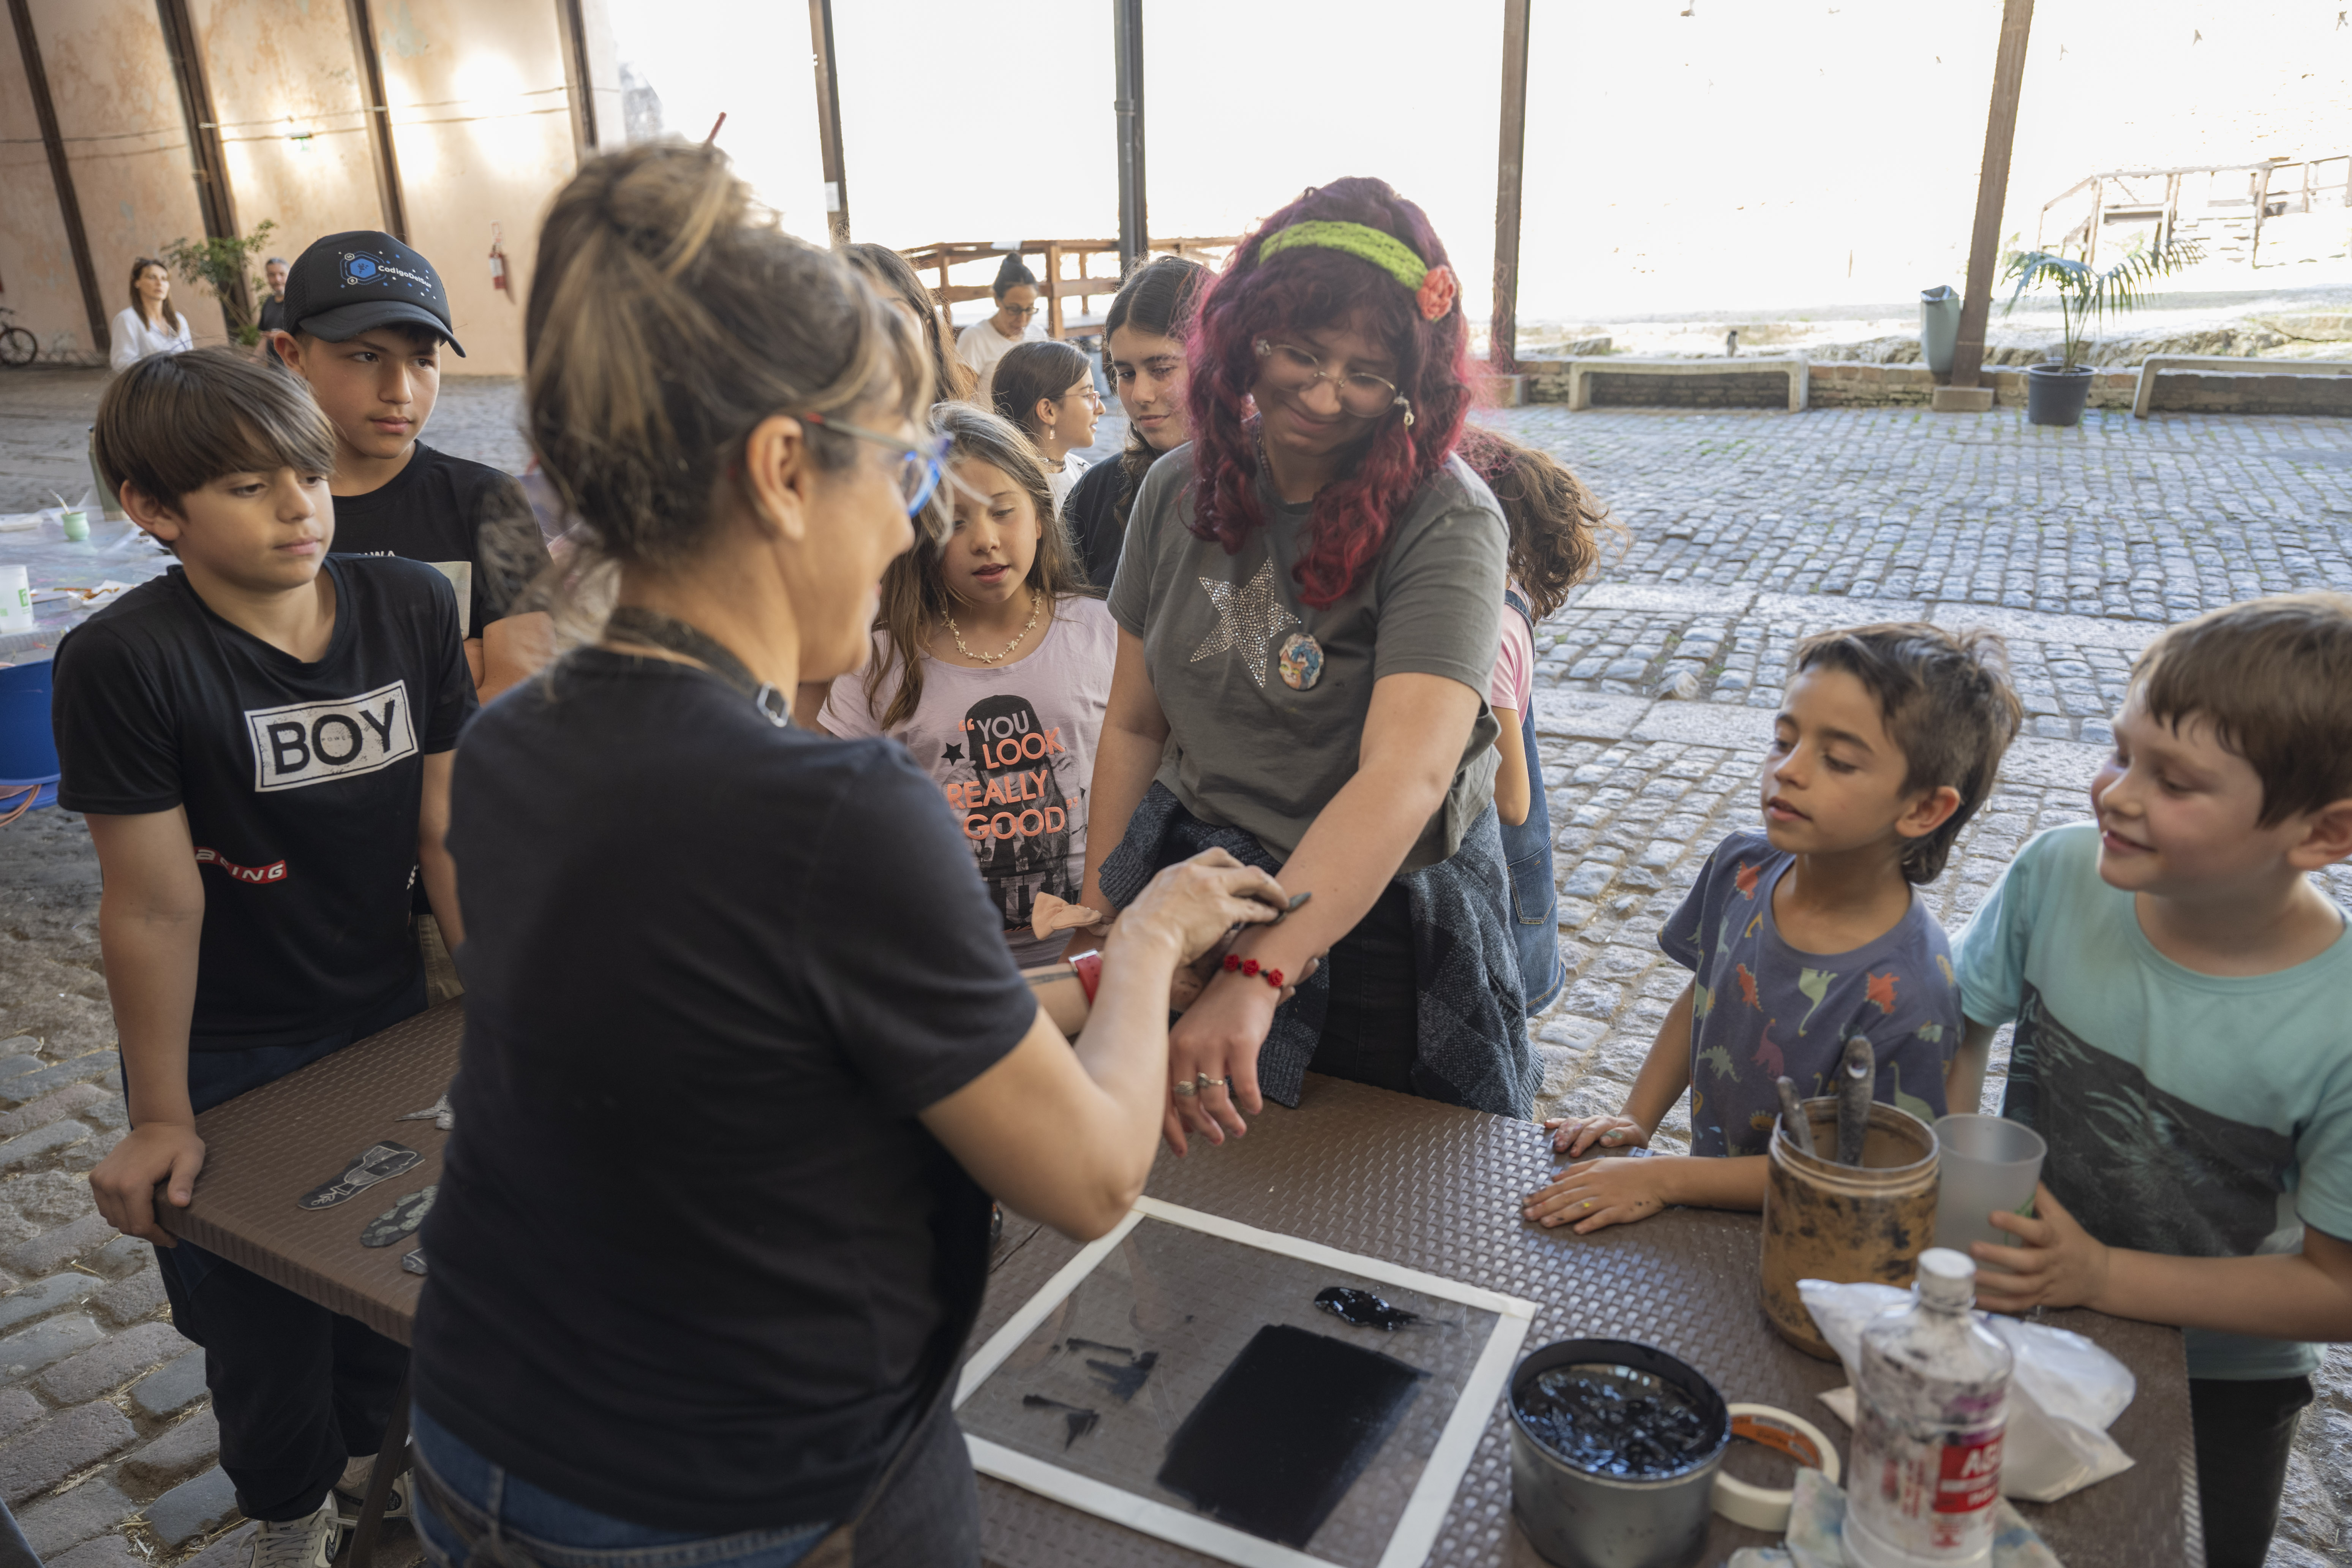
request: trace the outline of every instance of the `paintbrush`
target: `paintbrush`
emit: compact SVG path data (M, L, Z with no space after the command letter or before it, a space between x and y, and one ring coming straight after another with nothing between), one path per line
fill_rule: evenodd
M1811 1133L1810 1118L1801 1103L1793 1079L1784 1076L1777 1079L1777 1086L1783 1133L1802 1152L1818 1158L1818 1150Z
M1866 1037L1854 1036L1846 1042L1837 1068L1838 1131L1837 1163L1860 1167L1871 1111L1875 1073L1874 1050Z

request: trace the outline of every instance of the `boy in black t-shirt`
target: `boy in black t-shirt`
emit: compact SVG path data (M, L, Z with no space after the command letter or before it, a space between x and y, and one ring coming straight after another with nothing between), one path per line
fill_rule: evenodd
M551 654L551 626L545 612L513 613L512 602L546 555L519 482L499 469L435 450L419 439L437 400L442 344L464 355L453 334L446 295L430 262L386 233L354 230L320 238L300 254L288 277L283 314L286 328L273 338L283 360L307 383L334 432L336 550L343 553L387 554L435 563L458 585L467 659L482 702L535 672Z
M175 569L126 595L61 640L55 660L54 717L63 806L86 814L105 880L99 924L132 1129L89 1176L102 1215L121 1230L153 1240L177 1328L205 1347L223 1461L244 1512L257 1521L254 1568L327 1568L338 1526L334 1490L362 1488L406 1370L402 1346L163 1231L153 1215L156 1184L184 1207L205 1160L195 1115L421 1010L425 987L410 928L411 885L420 879L453 942L461 937L452 864L442 846L454 744L477 700L460 651L456 595L441 574L407 561L333 556L332 434L293 381L227 350L145 360L109 385L99 410L95 452L127 512L179 557Z

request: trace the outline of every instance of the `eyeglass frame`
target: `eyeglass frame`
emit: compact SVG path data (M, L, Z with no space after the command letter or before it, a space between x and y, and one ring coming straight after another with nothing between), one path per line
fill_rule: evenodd
M1042 307L1034 304L1027 307L1013 306L1000 300L997 305L997 309L1000 313L1009 313L1024 318L1034 317Z
M939 489L950 443L947 437L935 437L925 443L916 443L812 412L803 412L793 416L803 422L899 451L908 461L901 472L910 471L918 458L925 464L925 471L917 489L907 495L904 479L899 481L908 517L919 516Z
M1089 379L1082 384L1075 386L1060 395L1056 401L1065 401L1075 396L1084 396L1097 408L1107 408L1107 402Z
M1342 384L1349 378L1342 373L1323 369L1321 358L1288 342L1279 344L1261 336L1254 341L1254 350L1260 359L1270 363L1277 347L1301 358L1315 367L1305 382L1285 390L1301 394L1310 392L1319 382L1331 381L1340 410L1356 418L1371 421L1384 416L1390 410L1402 407L1406 427L1415 421L1410 400L1392 381L1365 373L1357 374L1389 389L1393 400L1377 414L1360 414L1348 405Z

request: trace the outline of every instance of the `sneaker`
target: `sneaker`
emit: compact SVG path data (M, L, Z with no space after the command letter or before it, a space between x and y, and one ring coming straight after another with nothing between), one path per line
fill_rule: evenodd
M344 1505L342 1522L346 1528L354 1525L364 1500L377 1457L371 1455L351 1458L334 1486L335 1500ZM411 1519L410 1494L411 1474L404 1470L391 1482L383 1518L387 1521Z
M331 1568L341 1524L334 1500L331 1495L312 1515L290 1521L260 1521L252 1539L250 1568Z
M376 1472L376 1455L364 1453L342 1467L343 1472L334 1484L334 1502L343 1503L343 1528L350 1528L360 1521L360 1508L367 1504L367 1484ZM406 1519L409 1514L409 1471L403 1470L393 1479L393 1487L383 1499L384 1519Z

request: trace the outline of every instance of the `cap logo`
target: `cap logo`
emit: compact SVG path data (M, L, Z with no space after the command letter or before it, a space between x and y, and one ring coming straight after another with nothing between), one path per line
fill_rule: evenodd
M343 258L343 280L346 285L371 285L397 280L430 295L436 291L432 280L419 274L363 253L346 253Z

